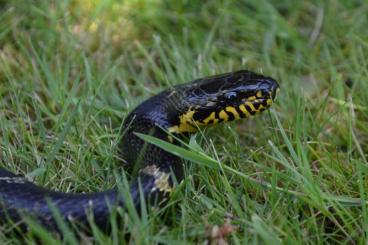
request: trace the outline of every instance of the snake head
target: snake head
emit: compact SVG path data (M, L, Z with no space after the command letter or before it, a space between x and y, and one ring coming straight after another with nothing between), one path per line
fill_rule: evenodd
M241 118L249 117L265 110L271 106L279 88L278 84L273 78L267 77L245 70L238 71L196 80L176 89L186 91L185 99L186 107L181 114L176 124L171 131L180 133L185 132L194 132L198 126L203 126L224 121L230 121Z
M260 98L264 98L266 97L274 99L276 94L276 91L279 87L277 82L272 78L263 76L259 74L250 71L244 70L233 72L215 76L205 78L194 81L193 84L198 83L193 88L193 93L199 95L209 96L216 101L224 100L227 103L235 101L240 101L249 98L253 98L253 96ZM262 92L263 96L259 94Z

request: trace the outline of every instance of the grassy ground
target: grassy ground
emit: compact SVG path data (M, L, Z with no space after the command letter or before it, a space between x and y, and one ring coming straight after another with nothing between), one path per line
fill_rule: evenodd
M282 90L272 110L252 120L236 122L207 129L204 135L198 133L180 154L189 161L185 180L163 213L153 209L149 215L138 219L128 215L123 226L106 235L94 230L91 236L82 236L84 242L115 244L127 242L174 244L220 242L217 238L209 239L208 230L214 231L214 227L231 228L227 222L237 227L224 239L233 244L256 243L351 243L365 244L368 240L367 188L368 156L368 60L368 4L364 1L337 0L321 1L155 1L151 0L109 1L16 1L4 1L0 2L0 166L28 177L41 185L61 191L84 192L105 190L115 184L114 172L121 166L117 152L117 143L121 122L128 112L145 99L166 87L200 77L244 68L270 75L279 81ZM68 234L61 238L41 230L34 226L30 232L22 235L27 242L34 243L38 241L76 243L75 236ZM0 229L0 244L17 243L11 227L3 225Z

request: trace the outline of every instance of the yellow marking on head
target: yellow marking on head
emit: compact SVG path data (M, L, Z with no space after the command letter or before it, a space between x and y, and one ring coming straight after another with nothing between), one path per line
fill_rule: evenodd
M256 94L257 97L260 98L261 98L263 94L262 95L262 91L258 91Z
M219 113L219 118L225 120L223 121L228 121L229 116L228 115L224 110L221 110Z
M267 109L261 104L260 103L258 110L260 113L261 109Z
M217 120L215 112L212 112L207 118L203 120L203 125L208 125L211 120L212 120L214 125L215 124L218 122L218 118Z
M229 112L233 114L235 119L239 119L240 117L238 113L234 107L229 106L225 108L225 111Z
M191 108L185 113L179 116L179 124L168 128L169 133L178 133L176 134L185 133L193 133L197 131L196 125L200 126L204 126L210 123L215 124L219 122L219 119L223 119L225 121L229 121L229 114L227 113L232 113L234 115L234 119L240 119L240 116L238 112L235 107L231 106L227 106L225 109L220 111L218 117L216 117L216 112L212 112L209 116L202 121L196 121L192 119L197 110ZM271 106L273 102L271 98L266 100L267 106L260 104L257 110L254 105L256 103L260 103L264 100L258 99L254 96L250 96L246 102L238 107L243 114L247 117L251 116L250 112L254 112L258 113L261 112L261 109L266 109ZM262 96L262 92L258 90L256 96ZM169 141L172 142L172 137L168 137ZM247 110L245 106L249 106L250 111Z
M252 112L253 112L257 111L254 106L253 103L252 103L248 101L246 101L245 104L246 106L247 104L250 108Z
M172 133L183 133L187 132L191 133L197 131L197 127L196 129L193 125L193 116L195 112L194 110L190 109L187 112L180 116L179 115L180 122L179 120L179 125L176 125L168 128L168 131Z
M255 114L258 114L262 112L261 110L266 108L261 104L259 104L259 105L255 112L257 113Z
M250 115L250 114L245 107L245 105L241 104L239 107L239 108L246 116L247 117L251 116Z
M252 101L256 100L256 96L251 96L247 98L247 101Z

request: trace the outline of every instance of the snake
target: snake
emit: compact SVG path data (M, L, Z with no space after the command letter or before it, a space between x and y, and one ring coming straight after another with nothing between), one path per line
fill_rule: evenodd
M162 207L162 203L166 203L177 184L184 180L184 162L179 156L156 145L147 143L137 133L149 135L172 144L180 144L173 138L180 137L187 137L196 132L202 127L249 117L263 112L272 105L279 87L278 83L275 79L247 70L241 70L197 79L191 82L173 86L149 98L140 104L126 116L123 125L124 130L118 149L128 167L138 166L136 176L129 182L125 192L117 186L105 191L86 193L72 193L50 190L34 183L26 178L12 173L4 168L0 168L0 223L7 223L11 222L27 226L26 218L31 218L49 230L59 230L58 216L63 221L85 226L90 225L92 216L95 225L105 228L109 224L111 213L118 207L126 210L128 202L138 211L142 209L142 204Z

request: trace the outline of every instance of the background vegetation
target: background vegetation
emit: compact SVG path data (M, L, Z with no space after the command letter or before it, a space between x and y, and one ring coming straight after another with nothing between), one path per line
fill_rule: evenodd
M106 1L48 0L2 1L0 6L0 166L26 176L41 185L57 190L75 192L105 191L116 183L114 172L121 169L117 148L121 122L128 112L145 99L167 87L200 77L244 68L275 77L281 85L281 91L272 111L254 119L216 126L196 135L180 154L188 160L185 180L164 210L153 210L139 220L125 215L125 224L107 235L94 230L91 235L80 235L85 243L210 243L228 242L233 244L256 243L366 243L368 234L367 193L368 121L368 5L366 1L337 0L317 1L258 0L240 1L174 1L154 0ZM28 242L76 243L75 234L67 233L60 237L35 227L20 236ZM0 227L0 244L17 243L13 225ZM217 228L225 233L216 232Z

